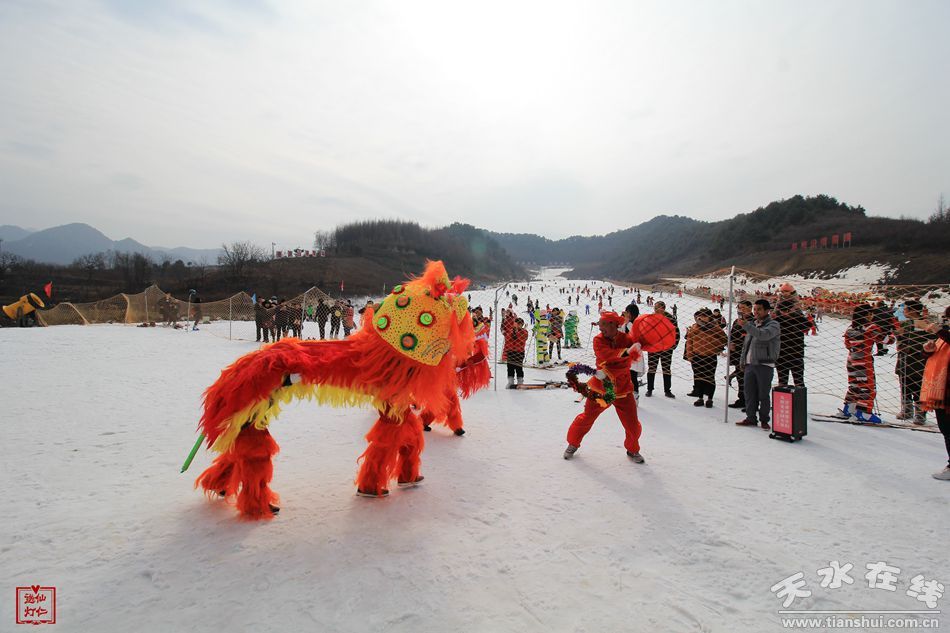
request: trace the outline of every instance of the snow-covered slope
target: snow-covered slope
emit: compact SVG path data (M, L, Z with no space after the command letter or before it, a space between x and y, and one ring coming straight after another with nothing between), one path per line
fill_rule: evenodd
M0 601L0 630L14 630L14 587L38 584L57 587L58 631L591 631L780 631L782 602L769 588L801 570L813 595L795 601L792 610L926 610L926 605L905 594L913 575L950 582L946 542L950 485L929 477L946 459L940 434L813 423L805 440L792 445L769 439L767 432L722 423L722 409L696 409L684 397L641 399L644 465L634 465L624 454L620 424L611 410L602 415L573 461L562 460L566 429L581 407L571 391L483 391L463 405L468 434L459 439L440 427L428 434L423 460L424 486L376 500L355 497L353 480L373 411L320 408L307 402L288 408L271 428L283 451L276 459L275 489L282 495L282 513L271 523L242 523L223 501L208 501L191 486L211 458L202 451L188 473L177 472L194 439L201 393L225 365L257 345L225 339L212 326L193 332L123 326L59 327L0 331L0 343L10 363L3 378L4 423L0 427L8 510L0 526L0 587L10 599ZM868 588L865 565L879 561L901 568L896 592ZM833 561L853 563L854 585L822 589L817 571ZM677 377L673 390L683 394L688 386Z

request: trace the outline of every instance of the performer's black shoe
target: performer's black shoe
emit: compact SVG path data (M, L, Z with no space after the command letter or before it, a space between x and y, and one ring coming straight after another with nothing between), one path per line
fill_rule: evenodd
M463 428L459 428L454 431L454 434L457 436L461 436L465 434L465 430Z

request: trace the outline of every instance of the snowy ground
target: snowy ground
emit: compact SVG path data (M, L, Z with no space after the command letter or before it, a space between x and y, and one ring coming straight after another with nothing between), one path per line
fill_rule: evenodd
M422 464L426 485L378 501L354 497L355 462L374 417L371 411L323 409L307 403L291 407L271 427L283 450L276 460L275 488L282 496L282 511L274 522L244 524L224 502L206 500L191 484L212 457L201 451L188 474L177 472L195 437L200 394L226 364L257 345L226 339L218 325L193 332L105 325L0 331L0 344L10 362L4 382L1 469L10 494L8 516L0 530L0 630L14 630L14 587L38 584L56 586L60 631L446 631L780 631L782 602L769 588L800 571L811 593L788 608L802 610L929 610L905 592L916 574L950 585L946 544L950 485L930 478L947 460L940 434L812 423L806 440L792 445L769 439L766 432L722 423L722 409L695 409L686 397L641 399L644 465L635 465L623 454L621 429L613 412L603 414L573 461L561 459L567 426L581 408L570 391L482 391L464 405L468 434L459 439L438 426L428 437ZM868 588L866 565L882 560L900 569L895 591ZM832 561L853 564L854 585L822 589L817 571ZM689 384L676 376L673 391L684 394Z

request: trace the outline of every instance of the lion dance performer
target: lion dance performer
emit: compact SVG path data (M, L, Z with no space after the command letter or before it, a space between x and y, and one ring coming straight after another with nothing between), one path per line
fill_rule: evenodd
M456 365L471 356L474 339L472 322L464 295L468 280L449 280L442 262L429 262L423 276L395 288L375 312L369 307L364 314L364 326L346 339L321 341L286 339L241 357L223 371L219 378L204 394L204 412L199 425L210 448L220 454L195 482L207 493L235 499L237 509L245 519L271 519L279 510L279 497L269 486L273 472L272 458L280 449L267 428L284 402L304 397L335 406L374 405L380 417L366 436L369 445L361 457L356 489L361 496L384 497L393 478L403 487L420 483L420 456L424 446L422 424L411 408L413 404L444 417L452 404L448 395L457 385Z
M459 396L466 399L479 390L488 386L492 376L488 361L489 351L488 339L491 327L491 320L483 316L481 307L477 307L472 312L472 321L474 329L474 352L456 367L457 383L446 395L450 402L447 415L439 416L429 409L423 409L419 416L422 420L424 431L431 431L431 424L435 422L443 424L453 431L457 437L465 434Z
M637 406L630 371L631 364L640 357L643 351L654 352L670 348L675 340L675 327L662 315L654 313L638 316L628 334L619 330L626 320L615 312L602 312L599 321L600 333L594 339L593 345L597 368L596 374L585 384L580 384L576 377L578 368L574 367L566 374L572 387L586 397L584 411L575 418L568 430L567 437L568 445L564 453L564 459L571 459L579 448L584 437L590 430L598 417L613 404L625 432L624 446L629 457L636 463L644 463L644 458L640 454L639 440L642 429L637 413ZM587 368L589 373L594 373L595 369Z

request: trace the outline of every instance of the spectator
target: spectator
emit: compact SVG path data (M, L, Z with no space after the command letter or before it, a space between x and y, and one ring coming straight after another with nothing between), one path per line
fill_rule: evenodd
M735 424L739 426L757 426L760 422L763 429L770 429L770 389L776 363L780 353L780 326L770 315L771 305L766 299L758 299L753 306L753 320L739 319L746 333L741 353L741 361L744 374L744 388L747 417Z
M264 331L264 321L266 308L264 306L264 297L258 297L256 302L254 305L254 311L256 331L256 342L260 342L262 339L262 334ZM266 334L264 340L267 341Z
M915 424L926 424L926 412L919 404L924 372L927 360L923 347L933 337L928 330L930 325L923 321L923 304L917 300L908 300L903 307L906 320L897 327L897 362L894 369L900 383L901 403L901 410L896 417L901 420L912 419Z
M321 296L316 306L315 313L318 326L320 339L325 339L326 335L325 329L329 318L331 309Z
M695 313L696 323L687 330L684 359L691 363L694 377L694 388L689 395L699 398L694 402L694 406L705 406L712 409L712 400L715 390L715 373L719 353L724 349L726 341L726 335L715 319L713 313L707 308L703 308Z
M746 410L744 387L744 372L742 368L741 356L744 340L747 334L744 328L744 323L751 320L753 312L752 301L744 300L737 304L738 317L731 326L730 335L730 346L728 358L729 365L735 368L729 376L735 375L737 382L737 400L728 406L732 408Z
M639 309L636 303L631 302L624 310L622 314L625 323L621 326L621 332L629 334L631 331L635 320L639 315ZM639 397L639 387L638 376L643 367L643 358L641 354L640 360L631 364L630 373L634 391L635 398Z
M349 336L350 332L355 329L354 314L354 309L351 300L347 300L343 308L343 320L342 325L344 332L344 337Z
M725 317L721 313L720 309L713 309L713 319L719 323L719 327L724 329L727 325L727 321Z
M280 299L276 301L275 312L275 341L279 341L286 336L287 328L288 316L285 299Z
M781 347L779 357L777 362L778 384L784 386L789 384L790 373L796 387L804 387L804 353L805 345L804 338L805 334L811 327L802 311L798 295L790 284L781 285L779 299L774 312L774 318L779 323Z
M886 346L888 342L893 342L893 336L897 326L897 321L893 309L888 307L883 300L877 302L872 318L872 323L876 325L884 336L877 342L877 356L883 356L889 352Z
M655 381L655 376L658 365L662 367L663 377L664 395L669 398L676 398L671 390L672 372L671 374L672 355L680 340L680 333L676 317L665 310L665 302L656 300L653 304L655 313L661 314L671 321L676 331L675 342L673 346L667 350L656 352L649 352L647 356L648 361L647 376L647 386L646 397L652 397Z
M303 313L302 306L298 303L294 302L289 304L288 310L289 324L291 331L291 336L300 339L302 333Z
M503 317L502 326L502 333L505 339L503 351L503 358L507 364L508 389L516 388L515 380L518 385L522 385L524 380L524 373L523 369L526 345L529 335L523 319L519 317L515 318L513 313L507 312L513 318L507 319Z
M276 296L264 301L263 305L264 309L263 316L263 342L267 343L271 341L276 342L277 338L276 335L277 331L276 324Z
M330 338L334 339L339 337L340 327L344 312L343 311L342 302L338 300L333 305L330 312Z
M928 341L923 349L927 357L919 403L923 410L933 410L937 418L938 426L944 438L948 457L948 465L942 470L933 474L934 479L950 481L950 398L948 398L950 379L948 372L948 361L950 361L950 331L947 324L950 317L950 306L944 312L942 323L934 324L929 328L929 333L937 336L937 341Z
M191 295L190 300L192 307L194 319L192 331L198 331L198 325L202 318L202 312L201 299L196 290L190 290Z

